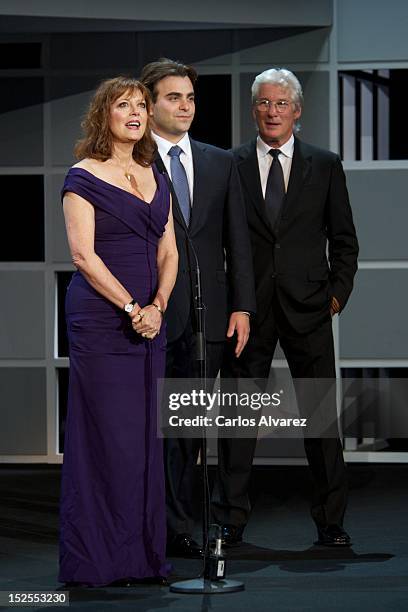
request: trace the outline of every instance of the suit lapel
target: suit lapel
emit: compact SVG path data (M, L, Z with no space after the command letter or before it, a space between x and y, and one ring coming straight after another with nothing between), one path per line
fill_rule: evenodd
M294 147L294 151L288 186L286 197L282 209L281 217L287 217L300 193L305 182L308 179L311 172L311 156L306 153L304 149L304 145L295 137Z
M274 235L266 214L265 203L262 191L256 147L256 141L254 141L248 146L247 153L242 156L242 161L238 161L238 168L242 182L253 203L255 209L266 228L270 234Z
M199 228L206 210L206 194L213 179L211 175L210 167L207 161L207 150L205 144L197 142L190 138L193 160L194 180L193 199L190 223L190 233L193 234Z

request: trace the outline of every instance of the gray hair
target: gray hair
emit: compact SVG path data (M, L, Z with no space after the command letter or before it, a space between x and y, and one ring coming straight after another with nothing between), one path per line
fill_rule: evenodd
M256 76L251 88L252 104L257 99L260 87L263 84L270 84L280 86L288 90L292 102L296 105L298 110L303 109L303 93L301 85L298 79L290 70L283 68L273 68L264 71ZM300 123L296 122L295 127L295 131L300 130Z

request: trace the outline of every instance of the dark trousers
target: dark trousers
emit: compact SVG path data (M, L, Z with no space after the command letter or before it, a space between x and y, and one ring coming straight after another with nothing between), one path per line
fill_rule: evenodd
M335 379L335 364L332 327L330 320L309 334L299 335L291 329L278 303L275 302L265 321L258 327L254 325L247 345L240 359L235 359L232 352L226 352L221 371L222 378L252 378L267 379L278 340L286 357L293 378L324 379ZM317 526L323 526L334 523L342 525L347 502L347 480L342 448L339 438L335 435L329 438L304 438L304 446L314 486L311 514ZM248 494L250 475L256 444L256 438L249 439L219 439L218 448L218 471L215 494L212 507L214 518L217 522L232 524L238 527L244 527L249 519L250 507ZM301 411L301 399L298 395L298 404ZM332 408L335 414L335 402Z
M167 522L168 540L173 539L176 535L185 533L191 535L194 523L193 510L194 475L201 443L201 439L167 438L164 442L164 453L166 488ZM196 359L196 340L191 320L188 325L182 336L175 341L168 344L166 358L166 378L198 378ZM221 366L224 347L224 342L206 342L206 373L208 379L216 379Z

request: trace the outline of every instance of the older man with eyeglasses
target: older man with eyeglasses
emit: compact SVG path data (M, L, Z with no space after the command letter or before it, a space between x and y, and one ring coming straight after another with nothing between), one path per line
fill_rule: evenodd
M257 302L257 312L249 341L240 358L236 359L232 352L225 361L222 372L224 377L239 378L268 379L275 348L279 340L294 379L335 379L335 362L331 317L343 310L351 292L357 267L358 246L343 169L338 155L301 142L296 135L303 106L302 88L296 76L287 69L270 69L258 75L252 86L252 113L258 129L258 138L233 150L243 188L251 239ZM343 455L336 424L334 435L326 437L305 437L304 444L315 490L311 510L318 534L317 544L328 546L349 546L352 540L342 526L347 500L347 481ZM226 439L220 441L217 495L213 506L215 517L222 524L225 544L238 544L249 517L248 487L256 439ZM305 410L303 397L297 393L299 411Z

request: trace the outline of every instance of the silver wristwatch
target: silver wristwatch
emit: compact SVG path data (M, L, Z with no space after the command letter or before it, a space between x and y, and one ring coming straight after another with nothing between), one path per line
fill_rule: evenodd
M124 311L130 314L133 310L136 303L136 300L134 299L132 299L129 303L125 304L124 309Z

